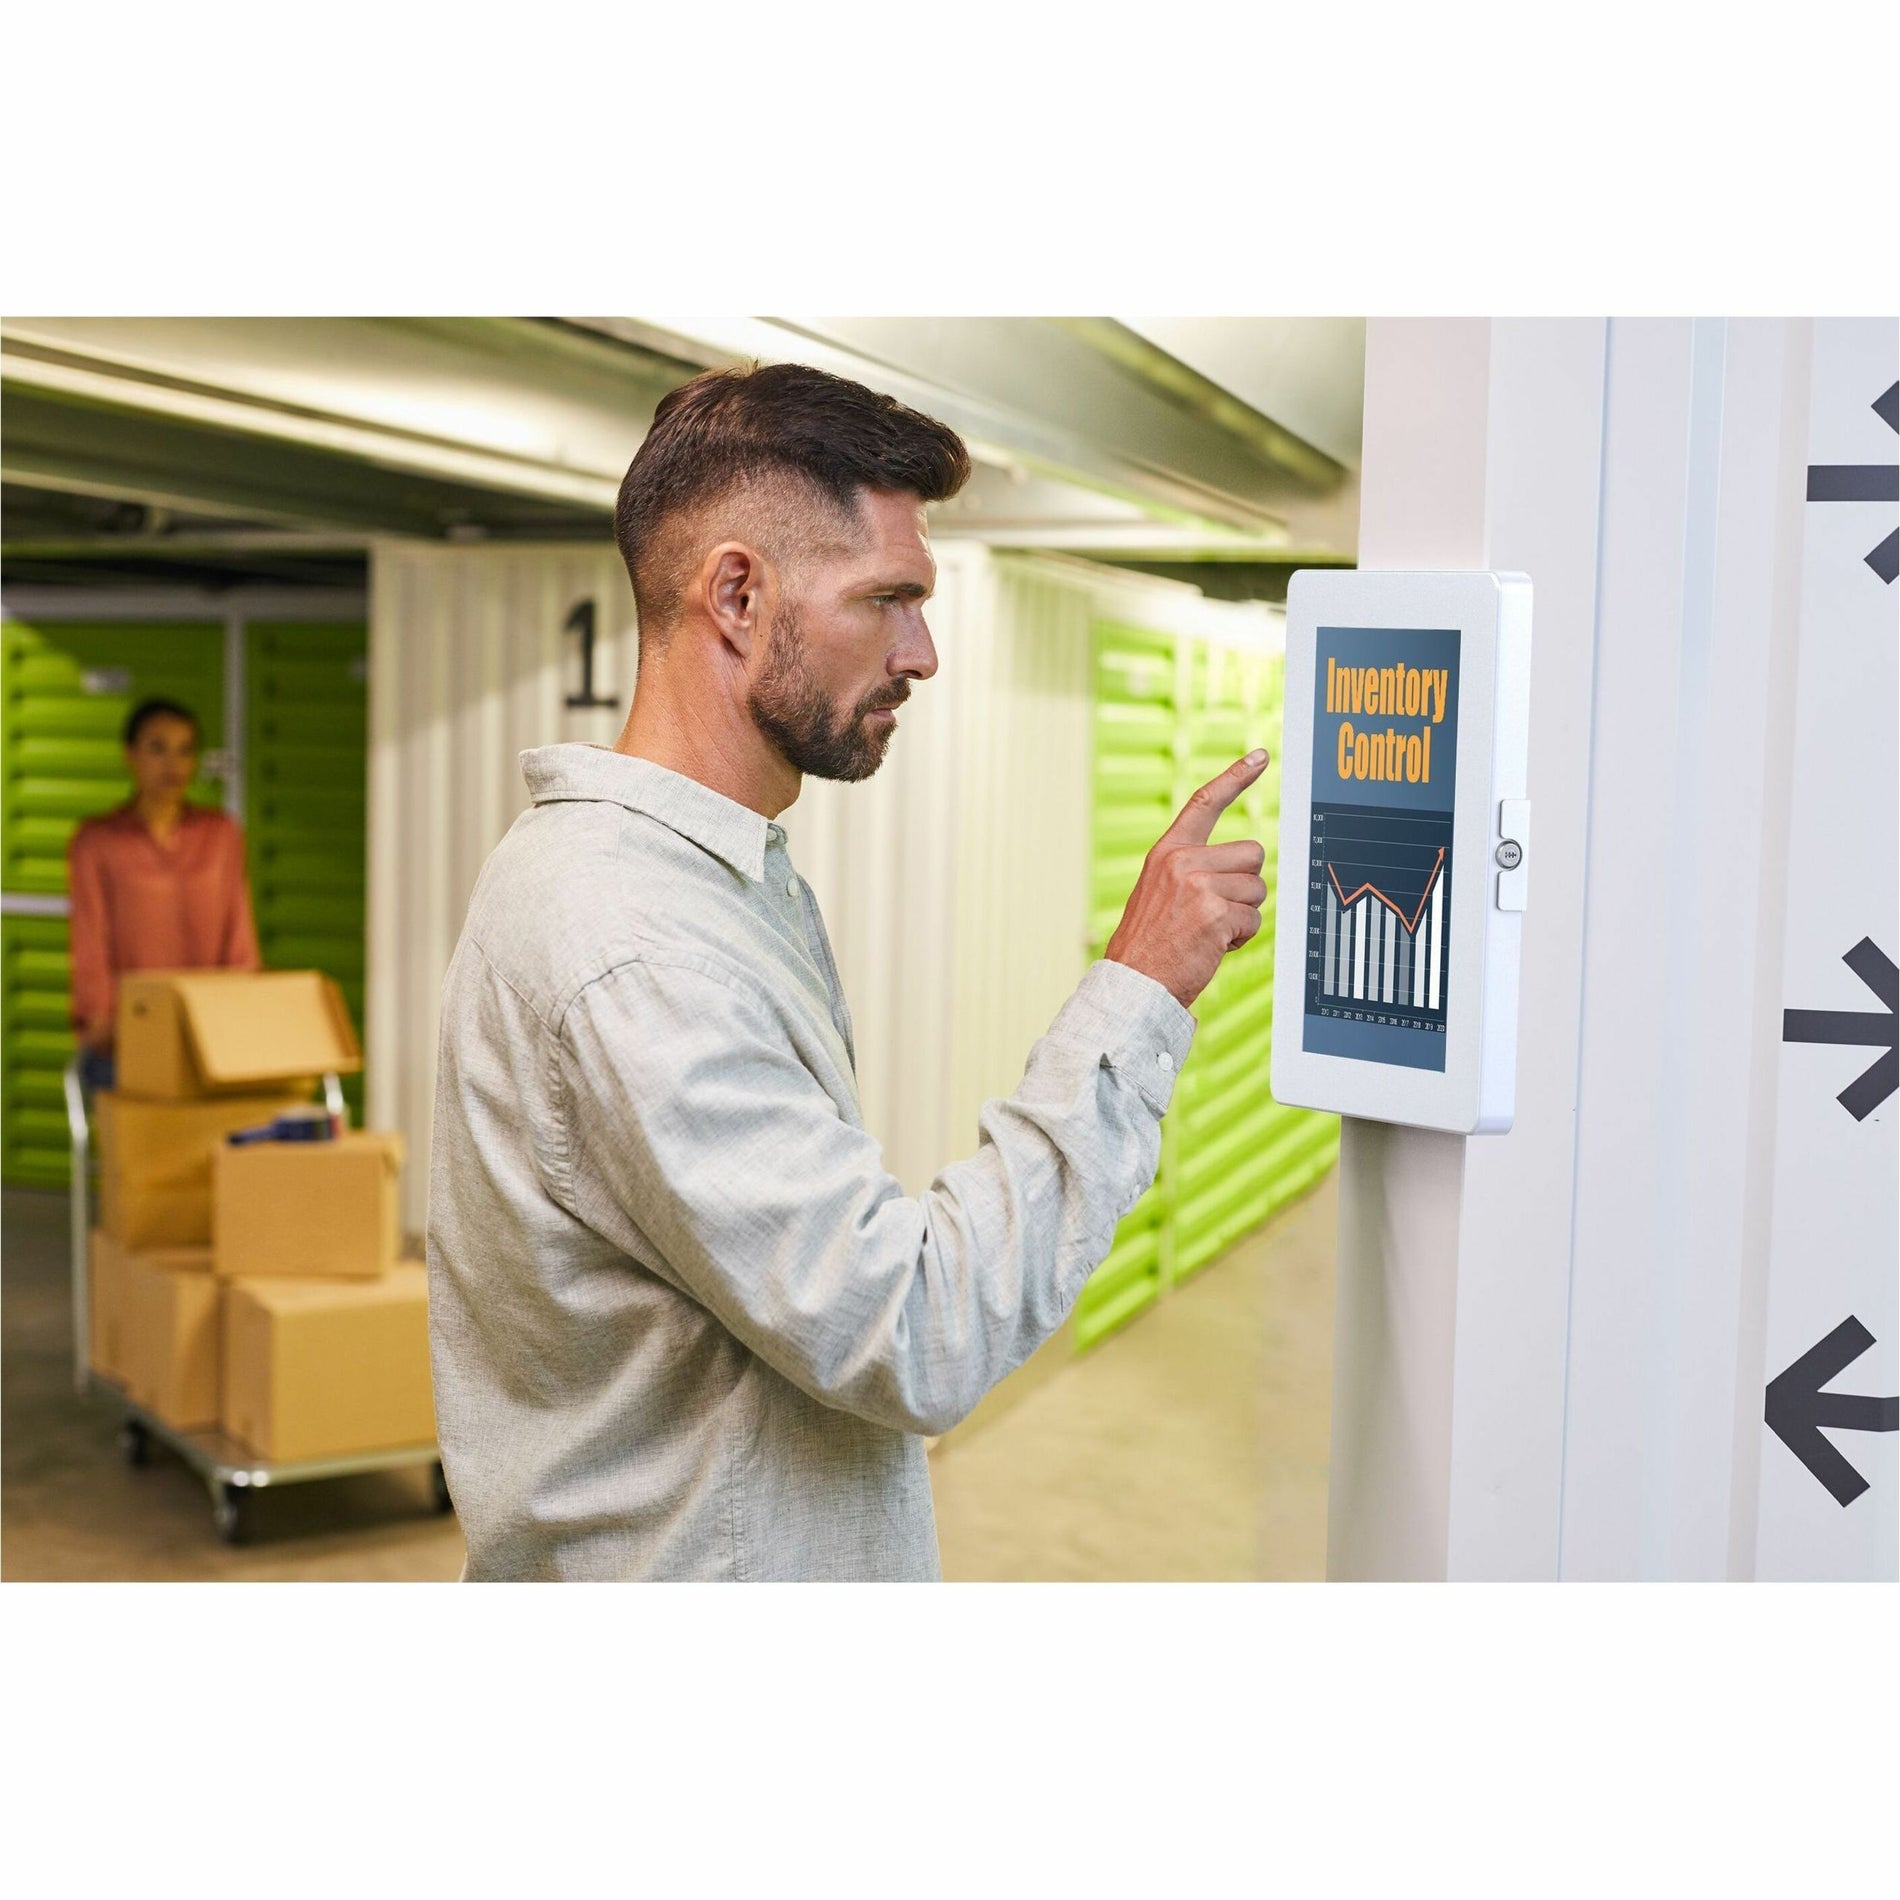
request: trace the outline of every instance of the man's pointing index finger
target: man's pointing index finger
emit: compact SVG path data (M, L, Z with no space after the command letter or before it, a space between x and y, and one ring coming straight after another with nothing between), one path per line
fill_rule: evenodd
M1256 780L1269 762L1269 756L1265 748L1256 748L1191 795L1163 837L1162 843L1176 842L1196 846L1205 844L1219 819L1231 803Z

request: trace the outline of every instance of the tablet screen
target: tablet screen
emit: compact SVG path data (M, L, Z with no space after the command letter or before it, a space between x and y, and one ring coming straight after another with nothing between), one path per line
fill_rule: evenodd
M1450 941L1460 633L1456 630L1318 627L1316 650L1303 1037L1305 1051L1442 1072L1445 1068L1446 1014L1453 946Z

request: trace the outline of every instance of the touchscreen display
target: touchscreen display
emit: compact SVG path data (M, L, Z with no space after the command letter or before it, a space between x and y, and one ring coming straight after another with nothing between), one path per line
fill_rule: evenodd
M1457 630L1322 627L1317 628L1303 1045L1310 1052L1443 1072L1452 950L1450 935L1460 636Z

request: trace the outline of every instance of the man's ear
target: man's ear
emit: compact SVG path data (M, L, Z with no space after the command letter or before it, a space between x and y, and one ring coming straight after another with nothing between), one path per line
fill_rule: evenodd
M723 640L742 661L749 661L763 624L764 563L756 551L739 542L725 542L709 550L702 564L698 581L707 614Z

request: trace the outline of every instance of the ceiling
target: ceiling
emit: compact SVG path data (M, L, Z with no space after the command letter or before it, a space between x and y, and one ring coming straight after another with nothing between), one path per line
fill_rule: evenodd
M1350 561L1356 541L1358 418L1364 327L1344 320L1214 320L599 317L399 319L20 318L0 327L0 552L8 584L170 579L208 585L360 579L369 539L596 540L608 534L616 486L663 393L700 368L749 360L803 360L859 378L948 421L969 440L977 469L965 492L936 511L937 531L1014 547L1054 549L1163 570L1222 569L1221 590L1273 594L1292 565Z

